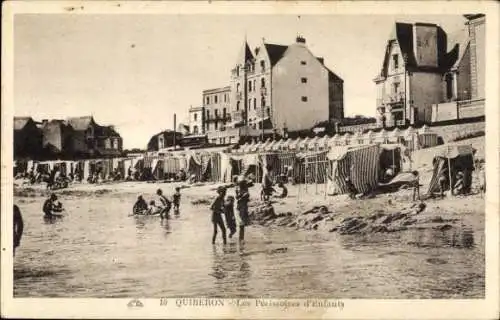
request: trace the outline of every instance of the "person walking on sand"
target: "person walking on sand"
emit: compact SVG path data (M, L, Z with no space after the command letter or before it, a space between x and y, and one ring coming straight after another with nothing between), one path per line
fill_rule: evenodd
M62 205L58 200L56 194L52 193L50 197L44 202L42 210L44 212L44 216L47 218L51 218L52 217L54 213L60 212L63 210Z
M412 183L413 189L413 201L420 200L420 196L419 189L420 185L419 178L419 173L417 170L413 170L415 171L412 171L412 175L413 179Z
M226 189L220 185L217 189L217 196L213 203L212 202L211 209L212 213L211 220L213 225L213 229L212 244L215 244L217 233L218 226L221 230L224 245L227 243L226 236L226 229L222 217L223 208L224 202L224 198L226 193Z
M157 189L157 194L159 198L159 207L161 208L160 215L161 219L165 218L169 219L170 218L169 214L171 207L171 201L168 199L163 195L163 191L161 189Z
M234 213L234 204L235 200L234 196L228 196L225 201L224 204L224 211L226 223L230 231L229 238L233 238L232 237L236 232L236 221Z
M272 166L268 165L267 164L265 174L263 175L262 182L262 191L263 199L264 201L268 201L274 190L273 188L272 171Z
M13 207L13 253L15 256L15 251L16 249L20 244L24 228L24 224L22 216L19 208L16 204Z
M236 195L237 207L239 218L239 240L240 242L244 241L245 231L245 226L249 225L248 203L250 198L249 193L248 187L246 182L247 181L243 179L238 182L238 186L236 190Z

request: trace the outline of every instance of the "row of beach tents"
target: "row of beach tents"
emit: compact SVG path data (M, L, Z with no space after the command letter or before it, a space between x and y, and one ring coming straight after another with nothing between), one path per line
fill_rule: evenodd
M391 131L383 129L377 132L371 130L364 133L359 132L353 133L336 134L331 137L327 135L320 137L316 136L312 138L307 137L305 138L273 140L269 139L263 142L257 142L253 141L242 145L237 149L233 151L240 153L266 151L283 151L290 150L294 151L317 150L326 150L336 146L350 146L369 145L377 143L387 144L392 143L397 143L405 145L408 149L413 150L431 147L438 145L438 135L431 130L428 126L425 125L419 129L415 129L412 127L402 130L396 128Z

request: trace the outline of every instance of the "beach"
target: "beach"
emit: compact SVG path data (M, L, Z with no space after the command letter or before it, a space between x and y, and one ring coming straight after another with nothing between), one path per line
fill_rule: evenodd
M14 297L128 297L132 296L165 297L181 296L242 297L304 298L314 296L320 298L433 298L484 298L484 199L480 193L462 197L446 195L444 199L411 200L412 190L403 188L391 192L375 194L373 198L352 200L345 195L325 196L325 185L288 185L289 196L284 199L272 199L272 211L258 199L260 185L250 187L252 224L247 228L245 243L240 244L233 237L225 247L219 237L214 247L211 243L210 203L215 197L218 184L123 182L103 185L73 184L69 188L56 191L67 212L64 218L49 222L43 220L41 206L48 193L43 186L15 186L14 201L21 209L25 223L25 232L14 261ZM175 186L182 186L181 214L163 222L159 217L130 216L133 204L139 194L149 201L160 187L168 197L173 194ZM425 193L432 166L419 166L421 174L421 194ZM228 188L228 195L235 193L233 188Z

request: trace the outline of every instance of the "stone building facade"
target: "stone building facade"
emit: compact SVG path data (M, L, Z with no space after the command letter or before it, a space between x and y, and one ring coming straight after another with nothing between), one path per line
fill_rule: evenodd
M342 119L344 115L343 104L343 80L326 66L323 58L314 56L307 47L304 37L297 37L296 42L290 45L267 44L263 39L259 46L252 51L245 40L241 48L235 65L231 72L229 87L203 91L205 113L204 126L210 142L220 144L238 142L241 136L254 136L274 134L284 134L288 131L308 130L321 121ZM214 110L219 110L217 116Z

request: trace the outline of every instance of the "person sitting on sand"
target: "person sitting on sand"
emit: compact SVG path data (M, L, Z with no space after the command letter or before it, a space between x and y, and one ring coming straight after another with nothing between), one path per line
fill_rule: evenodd
M139 215L144 214L144 212L148 210L148 206L142 195L140 195L137 200L133 207L133 214L135 215Z
M288 194L288 191L286 187L283 183L284 182L279 182L277 185L277 187L281 189L281 193L276 197L280 198L286 198Z
M228 196L225 201L224 204L224 211L226 223L230 231L229 238L233 238L232 237L236 232L236 221L234 213L234 204L235 200L234 196Z
M42 210L44 213L45 217L52 217L54 213L62 212L63 211L62 204L58 200L57 196L53 193L52 193L50 197L44 202Z
M350 178L351 177L346 177L345 180L346 185L348 190L348 194L351 199L354 199L358 193L358 192L355 187Z

